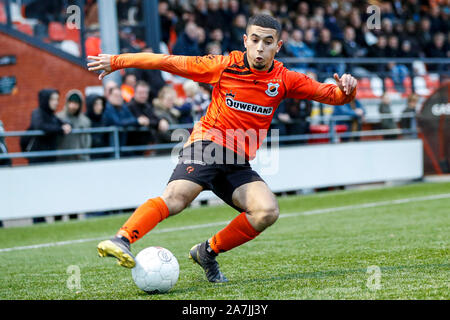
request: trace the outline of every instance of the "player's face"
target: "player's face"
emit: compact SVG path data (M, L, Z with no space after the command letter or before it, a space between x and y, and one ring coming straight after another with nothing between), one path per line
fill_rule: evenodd
M271 66L276 53L279 51L282 45L283 41L279 40L275 29L260 27L252 24L247 30L247 34L244 35L244 45L247 50L247 56L250 67L262 71L268 70Z

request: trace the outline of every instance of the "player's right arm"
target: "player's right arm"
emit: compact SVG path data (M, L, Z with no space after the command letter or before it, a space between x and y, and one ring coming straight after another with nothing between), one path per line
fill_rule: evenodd
M109 74L117 70L125 68L156 69L178 75L198 82L209 83L213 83L217 82L223 69L228 65L229 57L218 55L196 56L190 56L172 55L148 53L131 53L116 55L101 54L98 56L88 56L89 60L95 61L88 63L89 71L103 71L99 77L100 80Z

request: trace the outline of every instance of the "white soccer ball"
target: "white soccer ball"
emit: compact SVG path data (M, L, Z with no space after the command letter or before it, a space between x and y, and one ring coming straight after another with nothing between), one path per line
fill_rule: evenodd
M179 265L175 256L168 250L162 247L153 246L144 249L137 254L136 259L136 266L131 270L133 279L136 285L142 290L148 293L167 293L176 283L179 276Z

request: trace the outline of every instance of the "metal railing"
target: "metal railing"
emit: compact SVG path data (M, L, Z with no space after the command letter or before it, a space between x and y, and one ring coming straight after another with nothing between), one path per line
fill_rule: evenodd
M86 149L70 149L47 151L16 152L12 153L0 154L0 159L34 158L43 157L57 157L81 155L104 154L111 154L113 159L120 159L123 154L138 151L170 150L181 142L179 141L172 143L161 143L149 145L127 146L120 145L120 133L136 131L141 132L148 132L149 129L145 128L125 127L127 128L115 127L99 127L101 128L78 129L73 129L70 134L93 134L100 133L109 134L112 145L106 147L102 147ZM355 119L349 116L317 116L313 118L309 117L305 119L309 123L318 121L323 124L328 126L328 132L324 133L314 133L278 136L274 139L269 135L266 139L268 144L276 140L281 143L290 142L319 141L328 140L329 143L339 143L342 138L385 136L400 135L412 138L417 138L418 133L415 115L413 112L400 115L382 114L378 115L375 119L395 119L410 118L410 129L383 129L359 131L338 132L335 130L337 121L350 121ZM28 136L45 136L45 131L33 130L31 131L10 131L0 132L0 138ZM170 125L169 132L178 129L192 129L194 124ZM274 120L271 124L282 125L299 123L301 121L295 120L288 122L282 122ZM366 121L376 117L365 117Z
M295 57L281 57L276 59L285 64L288 68L304 72L311 71L315 73L320 82L328 78L332 78L332 73L349 73L358 78L370 77L389 78L396 78L398 86L415 92L416 88L415 83L415 76L424 76L423 72L428 74L433 73L438 74L441 80L450 77L450 58L425 58L421 57L409 58L395 58L389 57L371 58L367 57L353 58L331 58L313 57L309 58ZM397 68L395 72L387 68L390 63L394 64L398 67L402 65L407 68L399 69ZM406 88L402 80L408 77L412 80L409 88ZM420 63L423 67L417 69L413 64ZM385 85L384 80L381 88L384 92Z

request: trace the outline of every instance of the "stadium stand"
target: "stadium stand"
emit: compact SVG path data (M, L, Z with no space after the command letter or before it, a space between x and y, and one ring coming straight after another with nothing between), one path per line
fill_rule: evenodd
M313 54L312 59L306 63L296 64L291 60L295 55L287 45L277 58L300 72L315 74L316 80L334 84L329 62L317 63L315 58L373 58L371 63L344 63L345 72L350 72L358 78L358 92L357 96L367 111L363 129L374 129L379 121L378 102L385 92L390 93L392 114L398 118L405 106L407 97L414 92L420 96L422 101L439 87L449 75L449 63L440 67L419 61L424 58L442 57L434 42L432 34L445 34L444 44L441 48L446 56L450 57L448 29L450 24L448 8L439 2L429 1L412 1L406 2L382 1L378 4L381 9L381 28L369 30L365 24L368 17L366 10L368 4L363 2L311 1L262 1L212 0L181 1L161 0L158 7L161 26L161 42L160 51L171 54L177 45L187 51L182 42L186 40L185 27L190 23L192 41L200 54L206 54L212 46L222 54L227 54L234 49L245 30L241 27L252 14L267 13L277 17L283 26L285 42L289 42L295 32L298 41ZM101 51L97 2L93 0L86 1L85 12L85 33L81 34L79 30L71 29L64 23L66 13L62 5L50 8L43 4L40 15L29 17L28 7L40 3L36 1L25 2L10 0L11 18L16 30L52 45L75 57L80 57L83 45L86 55L98 55ZM119 33L121 52L139 52L149 48L145 41L142 1L125 0L118 2ZM151 84L149 103L159 94L153 87L161 88L165 84L172 86L180 99L186 98L183 88L184 79L159 72L156 77L164 83ZM314 106L311 116L311 132L322 132L327 124L317 118L330 116L333 112L332 106ZM390 69L388 62L376 63L378 59L403 58L418 58L411 64L399 69ZM6 24L7 18L4 1L0 1L0 24ZM150 76L138 71L136 81L155 79L155 73ZM386 38L386 49L374 48L379 36ZM405 42L412 45L410 51L403 51ZM399 76L396 71L406 69L407 74ZM329 37L328 41L320 42L327 33ZM302 36L299 41L298 30ZM380 50L374 55L374 49ZM79 42L84 38L84 43Z

